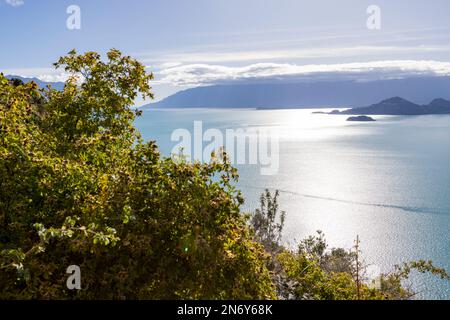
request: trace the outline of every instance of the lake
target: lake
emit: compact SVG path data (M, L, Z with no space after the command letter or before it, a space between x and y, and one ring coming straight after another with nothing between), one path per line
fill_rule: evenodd
M238 184L246 199L244 210L253 210L259 205L258 198L265 188L280 190L280 209L287 212L284 240L290 246L318 230L323 230L330 247L351 248L357 235L360 239L364 257L367 264L384 272L391 270L394 264L419 259L431 259L438 266L450 269L450 116L372 116L377 122L346 122L346 116L321 114L312 114L312 110L193 109L159 110L146 109L136 124L146 140L156 140L163 154L169 155L177 142L171 140L171 134L176 129L183 128L193 131L194 121L201 121L204 129L215 128L223 132L227 129L258 129L276 130L279 141L278 155L278 172L273 175L263 175L258 164L237 165L241 179ZM450 284L432 277L414 274L412 279L419 298L438 299L450 299Z

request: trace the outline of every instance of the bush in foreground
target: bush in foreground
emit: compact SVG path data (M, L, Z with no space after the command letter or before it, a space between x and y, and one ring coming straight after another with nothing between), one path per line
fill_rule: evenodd
M138 113L130 109L136 96L152 97L149 82L152 78L140 63L112 49L104 62L97 53L89 52L79 56L74 50L54 64L71 75L62 92L49 88L40 91L34 83L25 84L0 76L0 298L78 299L164 299L168 298L205 299L267 299L275 297L270 275L265 262L267 255L260 244L253 240L245 218L240 211L241 197L232 185L237 173L226 161L214 161L208 164L190 163L161 157L154 142L143 142L133 126L133 121ZM68 290L66 286L66 267L77 264L81 268L82 290Z

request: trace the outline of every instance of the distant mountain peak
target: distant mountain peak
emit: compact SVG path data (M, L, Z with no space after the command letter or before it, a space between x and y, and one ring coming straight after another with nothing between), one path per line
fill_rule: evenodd
M450 77L446 76L440 77L424 77L370 81L364 82L342 80L317 82L286 82L243 84L243 83L215 85L193 88L178 92L158 102L147 105L148 107L169 108L258 108L262 109L301 108L331 108L367 106L375 101L380 101L388 97L394 97L381 102L387 105L394 104L408 104L413 107L412 100L424 105L436 97L450 98Z
M428 105L422 105L416 104L400 97L395 97L387 99L380 102L366 107L349 109L338 113L331 113L334 114L342 114L359 115L363 114L368 115L416 115L439 114L450 114L450 101L441 98L435 99Z
M64 87L64 83L62 82L49 82L43 81L35 77L30 78L14 75L6 75L4 76L8 79L18 79L26 83L33 81L34 82L41 88L45 88L47 85L51 85L54 89L58 90L62 90Z
M433 100L432 100L429 105L433 106L437 106L448 105L450 106L450 101L442 98L438 98Z
M391 97L393 98L386 99L380 102L380 104L395 104L404 103L415 104L401 97L397 96L395 97Z

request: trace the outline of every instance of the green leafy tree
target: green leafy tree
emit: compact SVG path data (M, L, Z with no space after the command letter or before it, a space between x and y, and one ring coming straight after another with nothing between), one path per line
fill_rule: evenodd
M95 52L80 54L74 51L58 60L54 67L63 68L70 76L61 92L50 88L40 89L33 83L12 82L0 75L0 298L75 299L158 299L174 298L197 299L257 299L274 298L274 289L266 263L268 257L262 245L254 241L245 217L239 212L243 199L233 185L238 176L224 154L208 164L192 163L161 157L154 142L144 142L132 124L139 111L130 109L139 94L145 98L153 98L149 83L152 77L139 62L112 49L104 60ZM82 289L70 291L66 286L66 267L74 264L81 267Z

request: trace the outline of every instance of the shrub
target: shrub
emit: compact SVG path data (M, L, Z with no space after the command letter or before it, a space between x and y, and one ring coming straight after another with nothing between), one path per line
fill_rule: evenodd
M241 195L232 185L238 176L223 154L208 164L193 163L161 157L154 142L143 142L132 121L140 114L130 108L138 95L149 98L153 97L149 83L152 77L139 62L112 49L104 62L97 53L91 52L80 55L73 50L54 65L71 74L62 92L50 88L40 89L33 83L24 84L0 77L0 298L15 299L178 299L257 299L274 298L274 290L265 261L268 257L262 246L253 240L245 217L240 213ZM66 268L73 264L81 267L82 290L69 291L66 286Z

